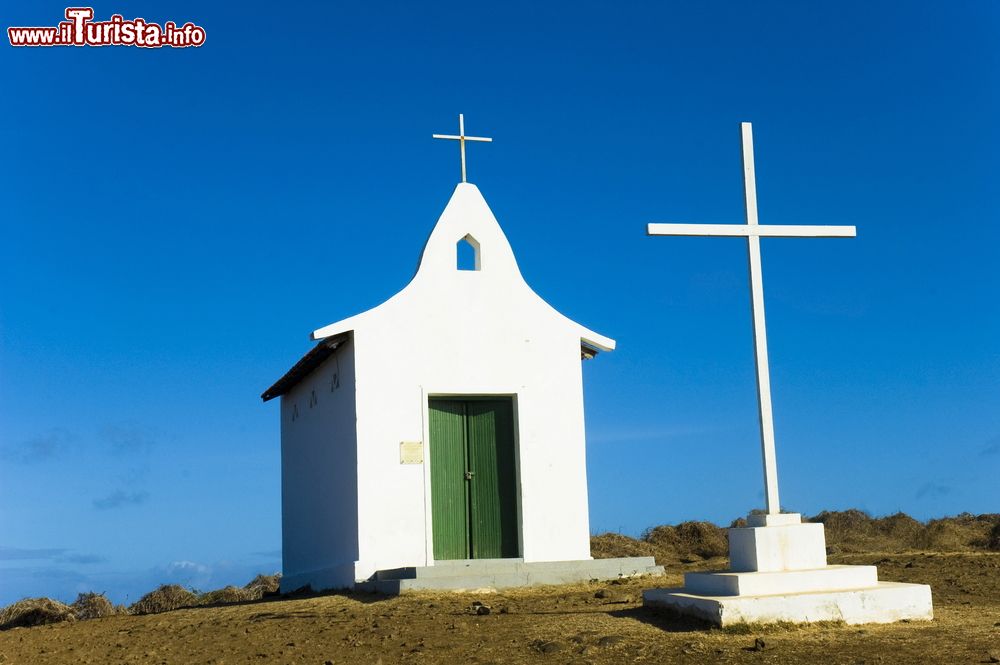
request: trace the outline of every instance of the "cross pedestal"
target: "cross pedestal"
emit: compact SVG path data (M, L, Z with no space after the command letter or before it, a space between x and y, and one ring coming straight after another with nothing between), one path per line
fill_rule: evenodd
M646 590L643 594L644 605L692 615L720 626L747 623L842 621L849 624L886 623L901 620L928 620L933 619L931 589L926 585L879 582L875 566L827 565L824 525L820 523L802 523L799 514L752 515L747 527L729 529L730 570L723 572L697 572L684 574L684 588Z
M824 526L820 523L802 523L800 514L781 514L777 515L751 515L750 518L763 518L758 520L748 519L748 526L744 528L729 529L730 547L730 567L733 571L756 572L769 572L818 568L826 565L826 552ZM776 517L783 519L767 519Z
M827 566L824 524L802 523L801 515L780 512L765 322L760 249L760 237L854 237L854 226L791 226L758 224L751 125L741 124L744 170L746 225L715 224L649 224L649 235L741 236L747 238L765 496L766 513L749 515L746 527L729 529L730 571L685 574L685 586L680 589L654 589L643 592L644 605L665 608L696 616L722 626L738 623L841 621L848 623L880 623L907 619L928 620L933 617L930 586L879 582L875 566Z

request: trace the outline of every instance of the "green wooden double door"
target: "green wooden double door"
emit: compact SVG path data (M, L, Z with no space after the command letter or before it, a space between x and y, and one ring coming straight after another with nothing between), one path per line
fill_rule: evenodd
M433 547L435 560L518 557L518 536L513 403L510 398L431 398L429 402L429 427L432 499Z

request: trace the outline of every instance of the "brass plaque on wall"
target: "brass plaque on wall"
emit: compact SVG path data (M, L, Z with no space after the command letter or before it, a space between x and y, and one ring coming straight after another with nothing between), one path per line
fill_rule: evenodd
M420 441L405 441L400 443L400 464L423 464L423 443Z

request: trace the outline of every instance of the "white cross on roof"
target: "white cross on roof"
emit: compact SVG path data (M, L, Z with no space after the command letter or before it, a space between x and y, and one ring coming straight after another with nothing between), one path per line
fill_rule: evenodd
M466 173L466 162L465 141L486 142L492 142L492 138L470 136L466 136L464 132L464 115L459 113L459 135L449 135L433 134L432 137L436 139L442 139L455 140L459 141L460 148L462 183L467 182Z

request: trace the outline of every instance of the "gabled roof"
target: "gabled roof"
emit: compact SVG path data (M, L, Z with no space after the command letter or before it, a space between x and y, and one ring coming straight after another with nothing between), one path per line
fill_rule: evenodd
M349 339L349 333L338 335L323 339L277 381L261 395L262 400L266 402L287 392L306 376L314 370L328 358L335 353L338 348Z
M408 285L387 301L372 309L315 330L312 339L323 340L261 396L265 401L285 393L327 358L348 335L379 322L385 325L395 324L391 314L416 302L425 303L429 294L442 292L452 284L456 270L456 240L471 238L482 251L482 284L488 285L490 297L516 303L516 315L527 317L531 321L543 320L556 327L577 336L580 341L582 359L592 358L600 351L609 351L615 349L615 341L574 322L554 309L532 290L521 274L509 242L478 188L471 183L459 183L425 244L416 273Z
M595 350L608 351L615 349L615 341L568 319L541 299L523 279L508 241L501 228L478 188L472 183L459 183L426 243L415 275L407 287L381 305L362 313L328 325L314 331L311 338L318 340L354 329L408 294L421 279L435 279L454 272L455 241L467 234L474 236L483 246L490 245L489 270L507 274L511 286L526 289L530 295L554 315L579 332L582 341Z

